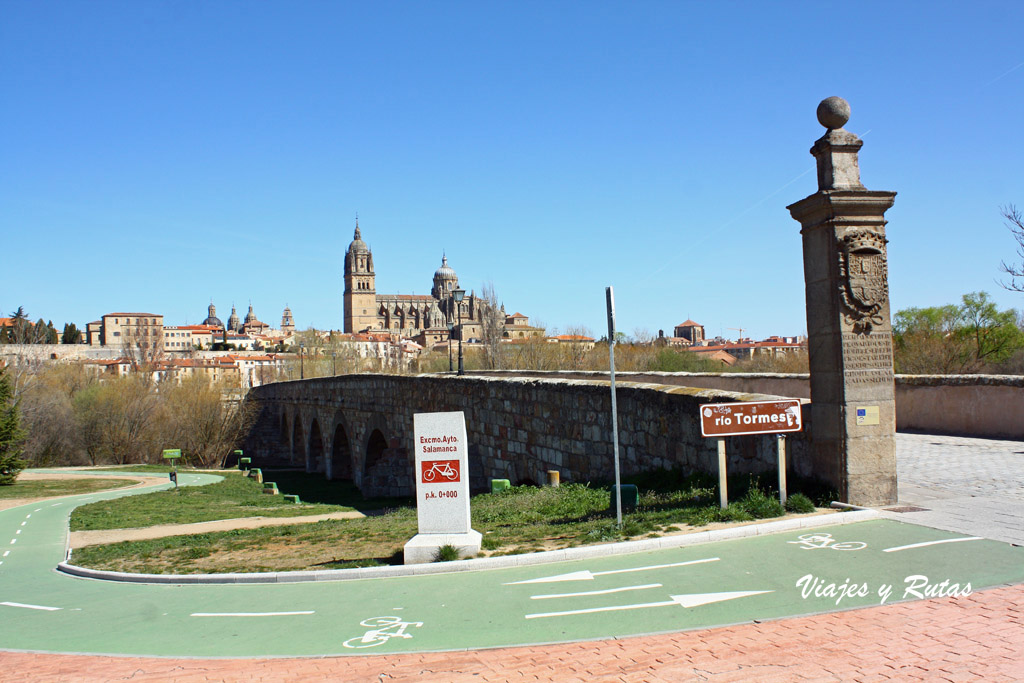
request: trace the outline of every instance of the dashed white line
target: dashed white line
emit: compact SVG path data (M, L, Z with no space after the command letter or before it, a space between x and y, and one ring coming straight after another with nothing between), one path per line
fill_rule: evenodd
M960 538L947 539L913 544L884 549L882 552L893 552L935 545L969 541L984 540L983 537L964 537Z
M10 543L12 545L16 543L18 539L16 538L14 539L12 539Z
M316 612L311 610L311 611L274 612L250 613L193 613L189 616L196 617L257 617L280 616L311 615Z
M3 553L3 557L7 557L10 553L12 551L8 550Z
M0 602L0 605L37 610L48 611L58 611L63 608L55 607L18 603L14 602Z

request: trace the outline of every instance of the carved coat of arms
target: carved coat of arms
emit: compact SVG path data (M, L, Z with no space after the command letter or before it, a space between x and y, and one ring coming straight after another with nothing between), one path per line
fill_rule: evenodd
M887 241L881 234L868 230L851 231L840 239L839 254L840 295L844 306L844 316L847 323L853 325L855 333L869 333L874 325L883 324L880 312L888 297L887 266L885 247Z

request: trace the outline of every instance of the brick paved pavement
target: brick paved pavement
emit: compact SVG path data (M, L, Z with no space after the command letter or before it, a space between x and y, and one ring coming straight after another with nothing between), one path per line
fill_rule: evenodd
M690 632L583 643L476 651L382 656L255 660L183 660L0 653L0 681L255 681L259 682L320 680L389 682L532 681L704 681L722 683L737 681L778 682L803 681L837 682L904 681L1024 681L1024 585L981 591L963 598L948 598L895 604L858 610Z

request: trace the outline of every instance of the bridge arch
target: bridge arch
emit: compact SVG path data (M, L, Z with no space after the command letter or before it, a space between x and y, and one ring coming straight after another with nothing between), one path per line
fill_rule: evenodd
M286 454L290 462L294 460L292 450L291 437L291 433L288 422L288 410L282 406L280 413L279 437L278 452Z
M306 443L300 414L295 414L292 419L293 424L290 454L290 461L294 464L301 459L304 463L306 459ZM296 453L296 449L302 449L302 453Z
M351 436L352 432L348 428L344 419L339 412L335 417L330 459L328 463L327 471L328 479L349 481L353 480L354 461Z
M306 472L325 472L324 450L324 442L318 419L314 416L311 420L309 431L309 443L307 451L308 455L306 466Z

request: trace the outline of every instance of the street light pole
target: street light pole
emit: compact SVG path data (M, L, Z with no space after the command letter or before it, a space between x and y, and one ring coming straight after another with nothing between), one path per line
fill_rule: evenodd
M456 305L458 325L460 338L459 339L458 371L458 375L464 375L463 335L463 329L461 319L461 303L465 295L465 290L459 289L453 290L453 297Z
M304 379L304 343L300 343L300 379Z
M336 351L332 351L332 365L333 375L335 376L337 375L336 366Z

